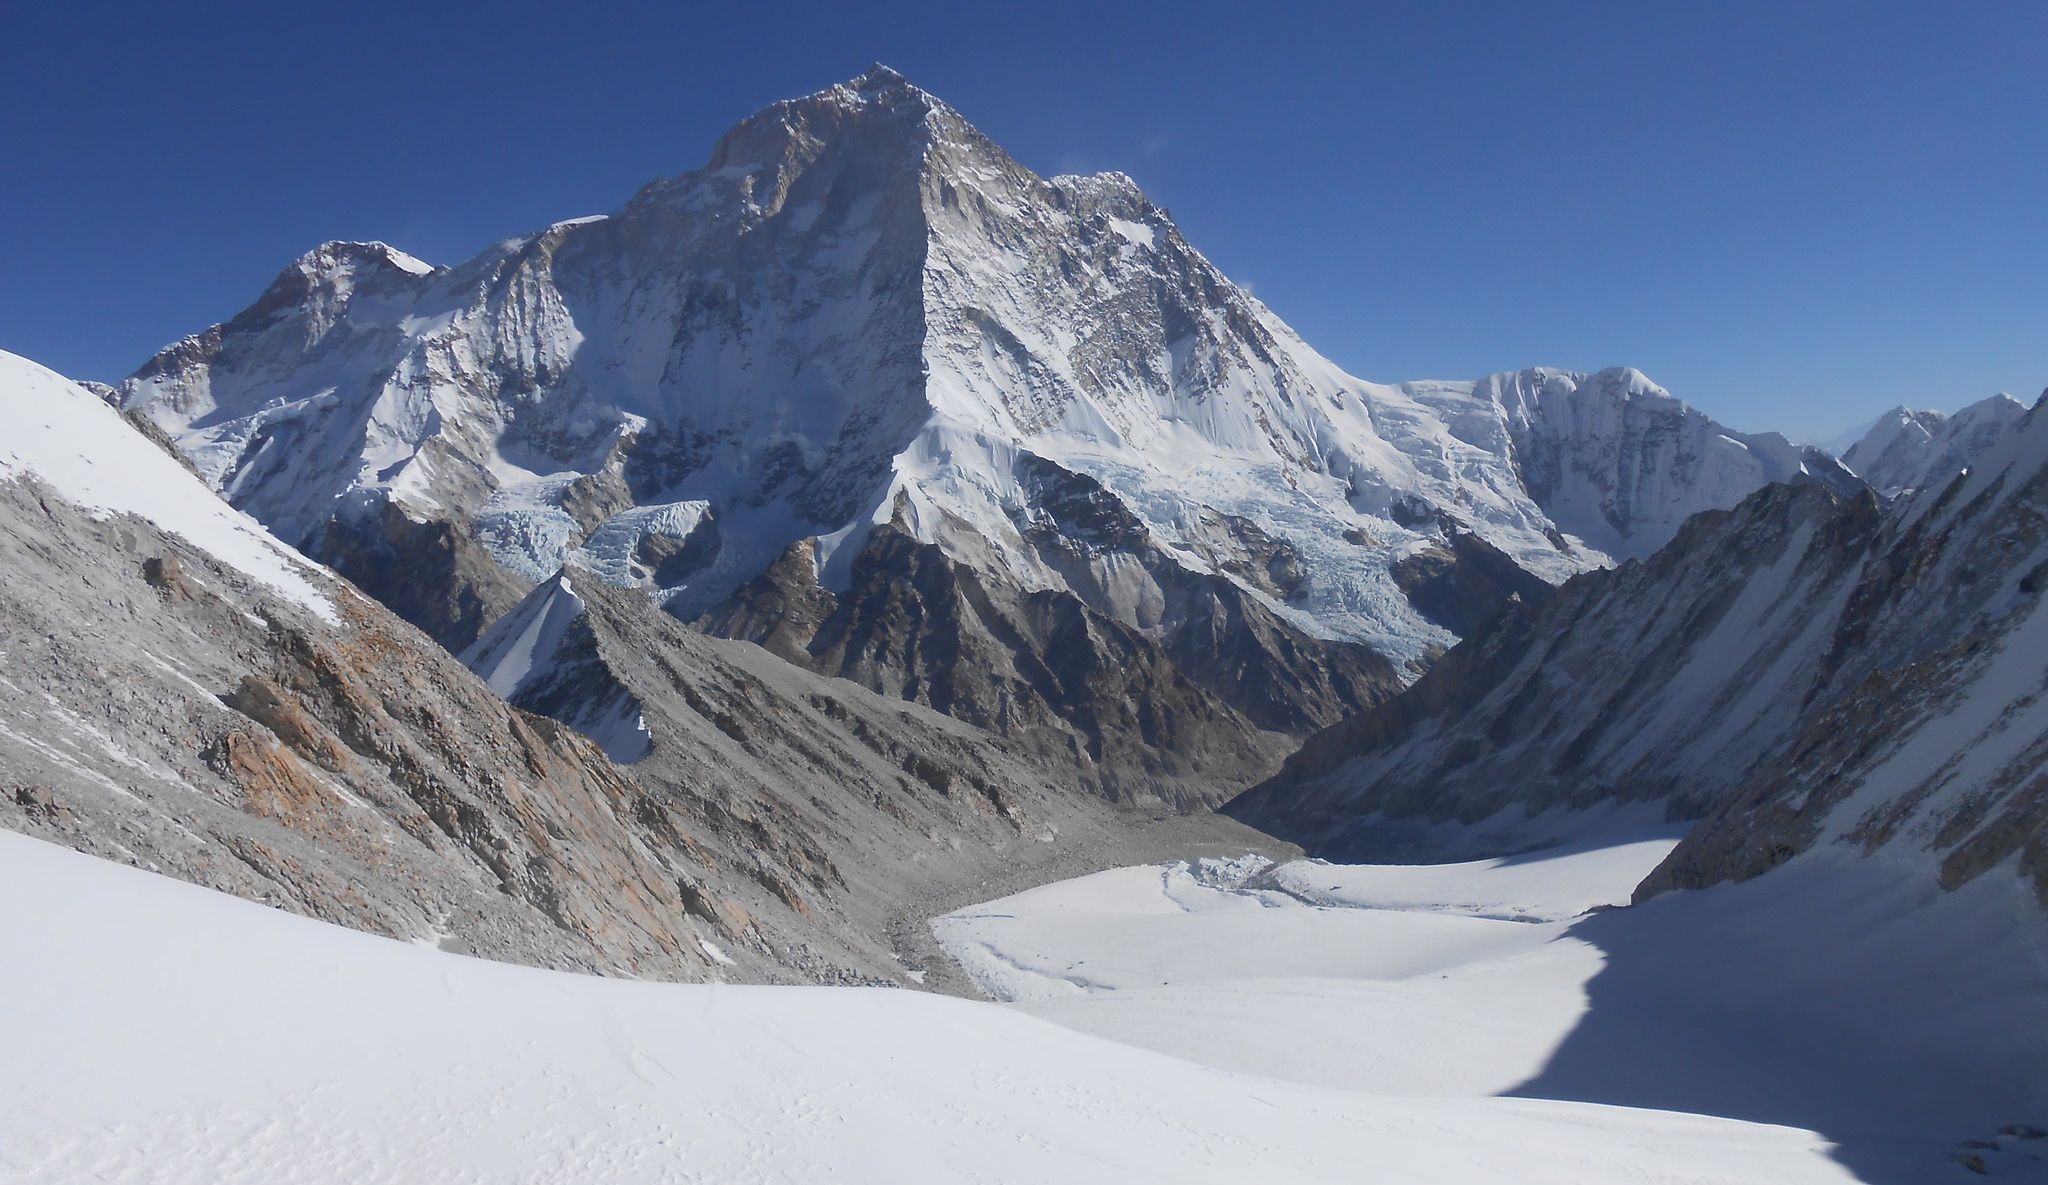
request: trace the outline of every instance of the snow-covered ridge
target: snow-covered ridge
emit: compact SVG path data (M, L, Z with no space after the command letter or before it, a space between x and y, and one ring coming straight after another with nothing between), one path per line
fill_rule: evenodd
M232 509L94 394L30 360L0 351L0 421L8 426L0 435L0 477L30 472L76 505L102 514L134 514L184 539L251 578L331 621L337 618L327 587L331 579L317 566L279 542L246 515Z
M1973 456L1968 471L1902 499L1843 498L1813 484L1770 486L1729 513L1698 517L1650 561L1574 581L1543 606L1522 606L1453 651L1407 693L1311 738L1280 775L1230 804L1231 813L1329 854L1430 847L1430 822L1483 819L1612 799L1661 802L1677 817L1702 819L1645 887L1645 894L1751 878L1813 850L1864 852L1912 883L1954 890L2013 863L2048 898L2042 817L2029 796L2043 774L2048 697L2040 656L2048 651L2048 531L2048 398Z

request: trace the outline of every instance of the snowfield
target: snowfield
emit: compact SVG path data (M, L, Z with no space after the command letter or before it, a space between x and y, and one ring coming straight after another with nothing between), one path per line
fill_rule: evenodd
M1347 866L1307 860L1274 866L1257 857L1120 869L1033 889L935 920L936 936L989 995L1073 1030L1229 1070L1413 1101L1502 1096L1597 1102L1796 1125L1824 1134L1856 1178L1880 1182L1971 1179L1958 1160L1974 1150L2005 1180L2048 1181L2048 1141L1998 1136L2010 1124L2048 1125L2048 935L2039 906L2009 868L1946 894L1879 857L1823 848L1757 880L1612 911L1677 842L1672 828L1618 836L1605 818L1602 839L1503 860L1428 866ZM1784 1181L1789 1168L1730 1180Z
M1259 858L1120 869L1042 887L949 915L933 923L941 942L988 995L1072 1028L1227 1069L1384 1094L1485 1096L1507 1091L1538 1072L1586 1012L1585 986L1604 966L1599 948L1569 936L1569 920L1599 905L1619 903L1677 842L1669 833L1529 859L1415 867L1334 865L1312 860L1274 866Z
M331 1182L724 1182L1360 1182L1838 1182L1852 1179L1811 1132L1695 1116L1523 1099L1381 1097L1227 1072L1073 1032L1002 1007L894 990L660 985L590 978L481 962L332 927L0 832L0 1001L11 1020L0 1033L0 1179L52 1185L119 1180L225 1185Z

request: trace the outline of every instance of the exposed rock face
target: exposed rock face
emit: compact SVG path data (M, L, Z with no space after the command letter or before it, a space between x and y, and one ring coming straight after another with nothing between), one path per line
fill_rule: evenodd
M2048 820L2040 796L2048 779L2048 486L2048 412L2039 407L1977 458L1969 474L1886 508L1873 494L1845 499L1815 483L1769 486L1732 511L1699 515L1650 560L1572 579L1544 605L1526 605L1471 636L1400 697L1314 737L1275 778L1230 804L1229 812L1328 854L1365 854L1426 847L1429 821L1513 821L1525 813L1618 800L1660 800L1673 817L1701 820L1641 893L1755 876L1822 842L1928 865L1930 877L1951 888L2009 859L2048 897Z
M1058 875L1152 855L1131 837L1147 820L1056 779L966 724L793 668L754 647L693 635L639 592L599 589L598 612L555 615L549 653L583 652L585 663L527 664L506 690L602 734L592 721L620 718L641 743L628 770L563 722L516 709L433 641L351 587L264 538L87 392L0 354L0 409L33 426L0 444L0 826L348 926L512 962L659 978L901 982L923 939L902 918L965 903L1010 876ZM176 506L179 519L234 562L167 531L152 515ZM1259 841L1241 828L1214 821L1174 833L1184 841L1227 830L1234 848ZM100 494L86 510L57 478Z
M1884 414L1843 453L1842 461L1888 498L1947 483L2024 416L2027 406L2011 396L2002 393L1951 414L1898 407Z
M975 554L963 527L950 548L921 541L899 521L871 530L842 593L823 587L804 547L798 546L699 624L715 633L759 643L791 661L1028 741L1036 750L1077 764L1082 780L1121 801L1159 800L1182 807L1212 805L1270 770L1289 746L1286 739L1383 699L1401 686L1402 672L1363 644L1307 637L1287 625L1259 595L1221 573L1193 573L1168 557L1147 528L1093 480L1036 461L1032 477L1052 487L1024 535L1047 565L1072 571L1076 585L1096 595L1027 587ZM1093 584L1091 563L1106 558L1145 575L1144 600L1129 607L1140 627L1094 608L1120 591ZM1286 551L1242 524L1231 538L1239 550L1223 562L1254 571L1269 586L1288 578Z
M448 649L459 650L474 641L486 625L518 601L530 587L519 575L497 564L463 524L440 519L414 520L396 503L381 501L367 504L356 515L327 521L310 547L341 574Z
M872 533L845 594L832 594L800 563L779 563L745 589L714 628L761 644L801 665L919 703L1020 740L1035 750L1075 766L1078 777L1110 797L1128 801L1163 801L1183 808L1210 804L1277 765L1288 744L1184 675L1157 640L1092 610L1071 593L1023 590L953 561L943 550L891 526Z
M1515 604L1544 601L1553 591L1552 586L1527 572L1500 550L1449 522L1445 524L1445 543L1418 551L1392 565L1393 578L1421 614L1459 636L1469 636Z
M1260 730L1300 734L1380 695L1493 611L1490 593L1522 582L1502 574L1445 582L1441 549L1476 573L1472 536L1546 582L1654 547L1692 510L1724 505L1813 461L1779 439L1728 432L1632 372L1523 371L1473 383L1370 384L1341 372L1203 258L1127 176L1038 178L936 98L880 67L852 82L765 109L724 136L703 169L650 184L611 216L565 222L438 270L382 244L329 243L298 261L236 319L168 348L123 385L117 398L173 433L215 489L451 646L466 646L512 596L567 565L646 591L681 617L1002 729L1070 729L1139 785L1180 778L1171 722L1111 721L1114 675L1039 669L1127 660L1185 722L1236 712ZM891 530L937 550L951 581L1001 603L970 628L920 547L870 539ZM951 644L996 660L992 686L948 688L936 665ZM931 595L934 624L862 625L869 612L913 613ZM1042 639L1087 634L1089 646L1071 660L1038 650ZM1218 777L1259 765L1228 723L1221 734L1245 754ZM807 618L843 616L821 642ZM1183 683L1216 702L1181 706ZM882 582L919 591L876 600Z

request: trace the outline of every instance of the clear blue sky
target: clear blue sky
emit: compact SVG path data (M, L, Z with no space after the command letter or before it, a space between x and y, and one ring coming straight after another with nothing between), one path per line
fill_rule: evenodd
M771 100L816 90L883 60L943 97L1039 172L1122 168L1172 211L1191 240L1344 367L1366 378L1466 377L1535 363L1583 369L1629 363L1735 426L1827 434L1897 402L1949 408L2005 388L2031 400L2048 379L2048 3L1726 5L1453 3L1321 7L1022 5L588 4L0 3L0 345L82 378L117 379L166 342L233 314L293 257L325 238L381 238L439 264L563 217L615 209L645 180L697 167L722 129Z

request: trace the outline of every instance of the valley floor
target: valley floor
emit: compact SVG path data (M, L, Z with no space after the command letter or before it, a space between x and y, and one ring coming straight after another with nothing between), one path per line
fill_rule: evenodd
M1708 923L1683 911L1714 894L1587 916L1585 910L1621 898L1671 841L1657 834L1516 860L1416 869L1221 860L1120 869L1032 890L940 919L938 936L1007 1007L903 990L666 985L601 979L489 963L342 930L0 831L0 1158L0 1180L30 1182L721 1182L1811 1182L1969 1178L1940 1138L1957 1123L2020 1119L1979 1110L2014 1085L1997 1078L2031 1047L2040 968L1993 978L1975 998L1995 1007L1926 1026L1931 1041L1970 1041L2004 1032L2006 1052L1979 1041L1976 1081L1930 1079L1905 1096L1875 1088L1894 1067L1839 1057L1838 1038L1971 966L1961 945L1933 948L1919 982L1874 986L1856 1009L1826 998L1785 1012L1802 1045L1773 1028L1744 1029L1755 1004L1828 988L1808 968L1706 967L1748 923ZM1607 982L1645 959L1695 983L1689 998L1653 976ZM2002 1179L2037 1163L2009 1139L1988 1151ZM1861 1107L1887 1140L1860 1145L1836 1119ZM1830 1006L1856 1019L1806 1033ZM1955 940L2006 943L2014 937L1975 931Z

